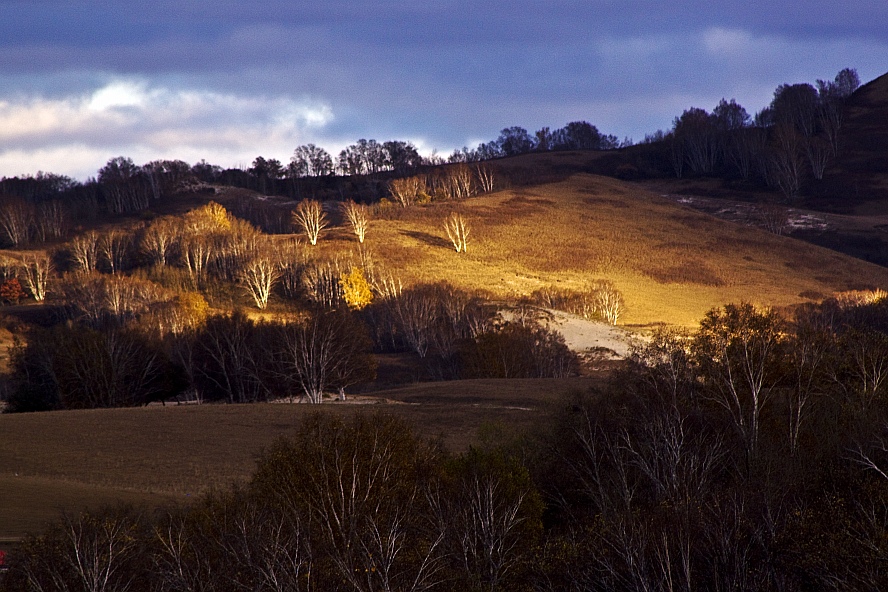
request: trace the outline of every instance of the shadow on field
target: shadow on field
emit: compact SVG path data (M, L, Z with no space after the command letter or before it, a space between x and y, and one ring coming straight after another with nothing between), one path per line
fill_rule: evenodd
M431 234L419 231L412 231L402 230L401 234L409 237L434 247L440 247L451 248L451 244L446 240L440 237L432 235Z

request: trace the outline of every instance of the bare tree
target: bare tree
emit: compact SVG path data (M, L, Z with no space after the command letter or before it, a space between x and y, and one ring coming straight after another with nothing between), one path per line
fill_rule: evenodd
M94 271L97 268L99 255L99 235L94 231L88 231L84 233L76 236L71 240L70 245L71 255L79 270L86 272Z
M519 545L518 528L523 520L520 510L527 492L521 491L512 499L505 498L499 490L503 486L495 477L488 475L473 475L465 485L461 507L462 512L457 527L465 570L493 590L498 589L502 580L515 565L518 557L514 550Z
M725 157L735 168L738 174L744 179L748 180L751 176L757 159L766 152L767 136L765 130L754 127L744 127L730 133L726 150Z
M783 321L771 310L759 310L750 304L727 305L722 309L715 309L707 313L693 342L694 357L706 385L709 398L724 409L743 438L748 454L753 456L757 453L762 413L775 391L774 387L780 378L783 341Z
M208 537L200 536L203 532L194 532L195 528L189 524L185 515L178 514L168 516L164 519L165 523L154 527L154 538L159 550L152 555L154 571L158 578L160 585L159 589L165 592L179 591L184 592L210 592L214 590L219 571L212 558L215 550ZM203 525L205 521L197 523Z
M624 445L630 453L634 464L652 487L658 497L676 507L686 508L706 498L718 475L719 469L727 451L720 438L708 435L692 428L687 418L673 414L664 414L650 422L645 422L641 428L639 437L633 437L627 432L623 435Z
M147 312L150 307L162 299L159 287L152 282L135 277L119 276L101 276L97 278L103 297L104 308L110 316L120 322L135 318Z
M280 269L279 285L287 298L296 298L299 294L302 284L302 277L304 266L304 262L301 256L300 243L298 238L291 238L287 240L278 242L276 247Z
M432 290L419 288L414 288L386 301L391 308L400 334L410 347L423 359L428 353L433 323L439 318L438 295Z
M685 148L684 141L676 137L674 133L669 134L670 161L676 178L680 179L683 177L686 160L685 155Z
M471 169L468 164L461 163L455 165L450 168L448 177L451 187L450 192L452 197L456 199L462 199L470 197L475 194L475 178Z
M533 548L536 536L536 525L542 506L526 472L519 468L515 458L499 453L484 453L474 450L464 455L453 464L453 482L432 492L433 511L442 515L440 521L447 526L447 550L463 574L460 589L483 590L491 592L516 589L515 572L527 558L528 549Z
M232 220L228 229L214 233L212 239L211 267L215 275L228 281L234 281L238 280L243 269L254 257L255 253L265 250L265 238L263 234L248 222L236 218Z
M297 209L293 211L292 216L293 221L305 234L311 245L316 245L320 234L328 225L328 220L324 211L321 203L315 200L303 200L298 204Z
M388 187L390 194L403 208L414 204L420 194L427 190L427 178L423 175L417 175L409 177L394 179L389 182Z
M612 325L616 325L620 317L624 314L626 307L624 299L621 292L609 281L599 281L594 285L595 304L594 306L596 311L604 320Z
M452 243L457 253L463 252L467 252L467 248L468 238L470 234L470 228L467 222L460 213L452 212L444 222L444 228L448 237Z
M35 217L34 230L39 241L44 242L48 240L59 239L64 238L68 231L67 210L61 201L57 200L43 201L37 206L37 216Z
M240 273L240 280L260 310L264 310L267 306L268 300L275 284L281 276L281 268L277 261L266 254L258 254L243 267Z
M32 295L37 302L43 302L46 297L49 278L53 269L52 262L49 255L43 252L35 252L24 255L23 261L20 271L21 278L29 289Z
M397 278L390 273L380 273L373 276L371 282L371 286L373 290L375 297L382 300L387 300L399 297L403 293L404 288L400 278Z
M148 208L151 195L150 186L147 177L140 167L136 166L130 158L124 157L117 157L108 161L105 167L99 170L98 180L101 184L106 206L111 213L116 214L137 212Z
M358 204L351 200L341 203L341 209L342 213L351 225L354 233L358 239L359 243L363 244L367 228L369 224L369 210L364 204Z
M841 366L846 374L846 380L837 376L837 381L850 397L850 402L860 410L865 411L882 396L888 386L888 336L879 331L871 330L851 329L844 333L839 340L842 362Z
M194 364L185 371L190 372L203 397L227 400L230 404L266 400L276 392L272 390L273 385L266 375L269 343L261 341L258 327L242 312L236 311L229 315L216 315L209 317L201 328L194 335L195 346L192 352L187 345L176 353L182 361ZM189 340L187 334L182 341Z
M189 272L193 283L196 285L203 281L207 267L211 258L213 247L210 241L210 238L196 234L191 234L184 237L181 242L181 258Z
M769 171L774 182L787 199L793 199L797 196L801 186L804 162L803 158L803 147L805 143L805 138L791 126L783 124L778 126L774 134L774 144L771 153L770 166Z
M833 342L833 336L830 330L813 315L806 319L800 311L796 318L796 324L791 339L789 351L792 382L788 397L788 430L791 454L795 456L799 453L800 441L803 425L807 423L812 413L812 403L819 397L823 395L829 380L827 368L827 361Z
M116 230L112 230L100 236L97 245L99 254L112 274L122 271L128 261L130 248L132 245L132 237L127 233Z
M833 155L831 146L827 141L817 137L812 137L806 146L806 153L813 175L816 180L822 180L825 170Z
M104 318L106 311L105 291L104 280L105 276L95 271L79 271L72 274L65 275L59 287L59 291L64 299L70 304L69 313L79 321L94 325Z
M326 261L308 265L301 271L301 284L311 300L327 308L334 308L342 301L342 289L339 281L342 273L342 269L338 261Z
M231 510L235 515L230 524L231 529L217 538L217 544L224 550L226 558L234 566L235 582L243 590L258 588L275 592L297 592L311 590L313 558L308 532L309 528L300 517L291 512L276 511L254 501L235 500L236 506Z
M141 239L141 251L150 258L153 263L158 264L162 266L166 265L173 248L177 242L179 233L175 222L169 218L160 218L149 225L142 234Z
M291 377L310 403L321 403L326 389L333 387L341 390L375 374L375 367L369 354L369 341L356 320L348 313L341 311L326 312L319 310L300 323L290 323L282 327L280 339L283 349L281 356L285 376Z
M479 163L475 165L474 169L475 171L475 178L478 179L478 183L481 187L481 191L485 193L492 193L496 185L496 179L493 172L493 167L488 164Z
M425 493L436 453L431 446L412 437L402 423L383 417L357 416L348 424L340 418L325 414L306 419L293 441L279 441L260 463L254 484L270 492L268 498L280 505L286 514L309 515L314 548L323 556L325 569L317 569L311 574L318 589L348 589L356 592L389 591L417 592L432 589L444 580L442 546L446 526L433 513Z
M685 159L692 172L696 174L703 174L710 173L715 165L718 154L718 141L715 117L703 109L693 107L684 111L680 117L675 118L673 130L675 141L681 143Z
M136 585L136 573L131 563L138 552L137 522L132 517L121 511L107 511L102 513L74 515L64 514L60 523L48 535L47 548L53 548L53 552L35 550L28 561L24 561L22 566L29 588L38 592L62 591L105 592L126 592Z
M2 230L8 242L15 246L26 244L30 237L30 233L34 220L34 215L33 206L20 199L14 199L6 202L0 208L0 230Z

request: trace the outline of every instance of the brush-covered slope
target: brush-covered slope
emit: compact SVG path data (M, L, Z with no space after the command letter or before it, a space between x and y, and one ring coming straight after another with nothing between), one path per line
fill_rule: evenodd
M597 279L611 280L623 293L629 309L620 324L696 324L708 309L730 302L749 301L765 305L783 306L829 296L837 291L888 286L888 270L835 252L745 226L725 222L665 200L634 185L607 178L581 174L559 182L505 191L463 201L391 209L388 218L373 220L365 242L378 265L406 283L448 281L460 287L483 289L502 299L514 300L545 286L576 288ZM472 224L468 253L455 253L442 227L446 216L457 209ZM342 229L310 248L329 255L356 249L356 242Z

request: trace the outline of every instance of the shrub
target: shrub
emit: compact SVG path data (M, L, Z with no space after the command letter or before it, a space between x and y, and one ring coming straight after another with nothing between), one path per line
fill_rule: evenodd
M19 304L20 301L26 297L26 294L17 278L9 278L0 285L0 299L7 303L15 305Z
M507 323L500 328L483 333L473 340L465 343L461 349L463 378L563 378L576 372L578 365L576 355L570 351L561 335L540 325Z

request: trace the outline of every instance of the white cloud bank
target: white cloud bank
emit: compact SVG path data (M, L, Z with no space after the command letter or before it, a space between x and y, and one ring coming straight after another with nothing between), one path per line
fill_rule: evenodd
M113 79L86 93L58 98L36 96L0 98L0 176L28 174L43 170L83 179L94 174L110 158L123 155L141 163L156 159L181 159L192 163L202 159L223 166L248 165L258 155L286 160L297 145L314 140L334 119L332 107L325 102L309 98L251 96L192 89L175 89L137 79Z

